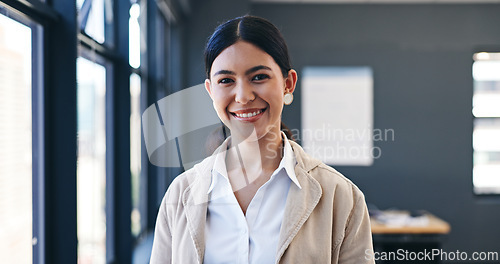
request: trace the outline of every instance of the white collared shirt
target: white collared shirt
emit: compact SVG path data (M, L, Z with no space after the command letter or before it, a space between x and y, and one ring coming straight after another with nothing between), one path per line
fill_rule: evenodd
M204 264L221 264L225 263L236 264L258 264L275 263L277 248L288 192L291 182L301 188L294 171L296 161L295 156L286 136L282 133L284 144L284 155L278 167L273 173L268 181L259 188L247 208L246 215L243 214L234 194L228 178L225 161L226 150L217 154L212 172L212 181L208 191L209 198L205 231L205 245ZM227 149L227 139L221 149Z

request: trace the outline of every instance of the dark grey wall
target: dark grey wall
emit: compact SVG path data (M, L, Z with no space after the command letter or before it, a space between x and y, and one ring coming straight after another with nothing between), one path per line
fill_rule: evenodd
M366 194L367 201L382 208L425 209L447 220L452 225L452 231L444 247L449 250L485 251L500 251L500 200L489 203L472 195L472 168L472 78L471 74L472 54L479 49L497 47L500 51L500 5L282 5L252 5L252 13L268 18L280 27L288 42L294 65L300 71L306 65L366 65L372 67L374 72L374 92L375 128L395 130L395 141L375 142L382 150L382 155L371 167L336 167L355 182ZM286 124L300 129L300 85L296 101L284 116Z
M472 81L471 70L473 52L481 50L500 50L500 5L323 5L251 4L246 1L202 1L196 14L189 23L188 41L189 49L186 84L193 85L203 82L203 69L202 52L204 41L219 21L249 12L267 18L276 24L282 31L289 45L293 64L300 74L304 66L371 66L374 72L375 128L395 130L395 141L374 142L382 151L382 155L371 167L335 167L350 178L364 191L368 203L373 203L380 208L425 209L448 221L453 228L444 246L447 251L500 251L500 199L477 197L472 193ZM294 103L285 109L284 120L291 128L300 128L300 82Z
M204 82L205 78L204 57L203 58L204 47L209 36L219 24L234 17L241 16L249 13L251 3L247 0L194 0L192 4L192 13L183 26L186 34L185 40L187 53L186 56L187 62L184 79L186 87L190 87Z

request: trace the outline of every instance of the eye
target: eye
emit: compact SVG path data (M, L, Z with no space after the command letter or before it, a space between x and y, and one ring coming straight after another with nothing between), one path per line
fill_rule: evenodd
M271 78L268 76L270 75L264 74L259 74L255 75L252 79L254 81L260 81Z
M223 78L219 80L218 83L221 84L228 84L234 82L232 79L228 78Z

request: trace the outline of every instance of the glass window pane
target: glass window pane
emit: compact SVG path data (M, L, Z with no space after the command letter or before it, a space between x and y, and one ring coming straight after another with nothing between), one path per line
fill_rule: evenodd
M474 81L474 85L473 106L473 115L476 117L500 117L500 106L499 108L500 100L500 81L493 81ZM500 68L498 74L500 76Z
M113 0L76 0L76 3L78 11L78 17L81 29L84 29L85 33L87 34L95 40L100 43L104 43L107 38L106 33L108 28L112 25L113 21L113 10L112 8L113 4Z
M492 118L477 118L474 123L473 143L474 151L474 159L473 180L476 193L500 193L500 139L500 119Z
M474 56L476 60L473 65L474 88L473 103L473 113L475 117L500 117L500 107L497 106L500 104L500 56L495 53L484 53L484 52L479 55Z
M474 55L473 73L474 83L473 106L472 112L475 118L474 124L473 141L474 156L473 166L473 177L474 191L479 194L490 193L496 193L500 194L500 139L500 106L500 66L500 53L491 53L481 52Z
M141 12L139 4L136 3L131 6L130 10L129 29L129 63L131 67L138 68L140 67L140 52L141 54L140 45L140 26L138 20Z
M0 263L32 263L32 151L31 78L31 63L32 49L31 28L0 14L0 160Z
M82 8L83 4L85 0L76 0L76 5L79 12Z
M78 264L94 264L105 263L106 255L106 216L105 212L106 162L105 99L106 91L106 69L101 65L79 57L77 63L77 93L78 147L77 170L77 180L78 260Z
M140 76L136 74L132 74L130 78L131 111L130 126L131 167L132 183L131 181L132 189L132 211L131 220L132 225L131 229L134 236L138 236L142 230L141 225L141 212L140 208L141 194L141 187L143 183L141 180L141 154L142 156L141 147L141 125L140 110L141 80Z

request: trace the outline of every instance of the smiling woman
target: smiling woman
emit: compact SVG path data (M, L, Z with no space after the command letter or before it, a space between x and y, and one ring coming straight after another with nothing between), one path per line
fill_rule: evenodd
M206 89L214 102L214 106L223 123L232 131L233 140L242 141L254 131L257 138L262 139L274 140L273 144L277 147L280 140L280 130L281 114L283 107L283 97L286 92L293 93L297 79L297 73L293 70L289 70L287 77L283 76L279 67L271 56L251 43L244 41L239 41L225 49L214 61L212 65L213 73L205 82Z
M297 81L297 73L291 67L286 43L277 28L267 20L252 16L244 16L228 21L217 28L207 43L205 55L206 74L205 87L213 101L213 105L220 119L231 133L220 145L211 156L176 178L169 187L159 210L151 259L152 263L375 263L370 259L365 259L364 251L372 250L371 234L368 213L362 192L350 181L338 172L306 154L300 146L291 140L282 132L281 117L284 104L290 104Z

